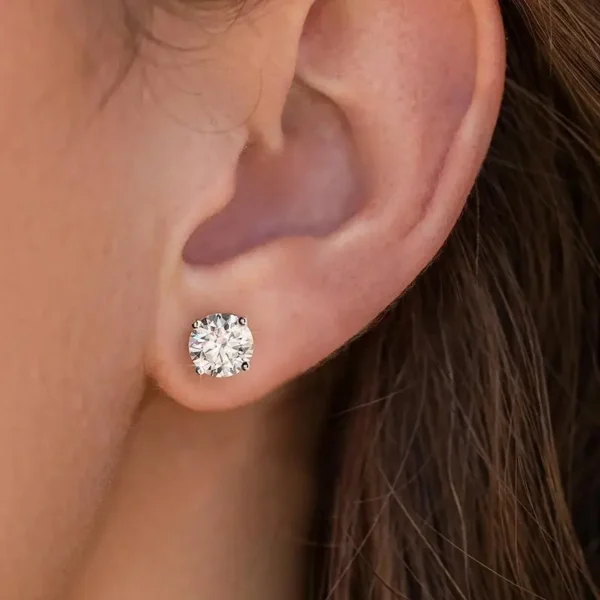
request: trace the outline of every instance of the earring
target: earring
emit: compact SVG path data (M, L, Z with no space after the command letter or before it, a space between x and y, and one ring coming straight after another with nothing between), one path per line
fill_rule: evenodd
M198 375L207 375L219 378L231 377L250 368L250 364L254 351L254 342L252 333L248 325L248 318L226 313L216 313L194 322L190 334L188 346L190 356Z

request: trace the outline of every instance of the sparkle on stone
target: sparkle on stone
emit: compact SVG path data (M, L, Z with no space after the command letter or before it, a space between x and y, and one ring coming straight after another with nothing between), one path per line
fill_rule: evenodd
M217 313L206 317L195 323L189 338L189 353L198 373L220 378L230 377L246 370L249 366L254 351L252 334L247 322L235 315L223 313Z

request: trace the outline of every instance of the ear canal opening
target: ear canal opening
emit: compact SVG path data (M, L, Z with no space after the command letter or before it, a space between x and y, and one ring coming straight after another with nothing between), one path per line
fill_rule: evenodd
M282 119L284 143L278 154L268 153L260 144L250 145L242 155L238 164L236 190L231 200L223 210L198 227L187 241L182 255L187 264L207 266L223 263L255 248L284 237L326 237L338 230L361 210L365 196L360 178L360 169L349 126L342 112L322 95L303 87L293 86L288 97Z

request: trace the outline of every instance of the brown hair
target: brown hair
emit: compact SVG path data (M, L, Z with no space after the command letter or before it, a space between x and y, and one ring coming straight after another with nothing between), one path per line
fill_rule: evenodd
M361 336L312 375L331 382L331 409L320 455L321 487L313 534L314 562L310 597L321 600L504 600L526 598L552 600L600 598L596 584L600 579L600 311L600 6L596 0L505 0L501 2L508 46L507 86L501 115L489 155L458 226L435 261L404 296ZM222 0L184 0L192 8L224 7ZM255 3L238 1L234 15Z
M508 46L508 79L502 112L490 153L459 224L435 262L378 322L323 368L335 377L331 414L323 444L322 495L315 527L317 583L315 597L331 600L453 599L504 600L521 598L566 599L599 598L600 558L600 286L598 260L600 253L600 5L594 0L509 0L502 2Z

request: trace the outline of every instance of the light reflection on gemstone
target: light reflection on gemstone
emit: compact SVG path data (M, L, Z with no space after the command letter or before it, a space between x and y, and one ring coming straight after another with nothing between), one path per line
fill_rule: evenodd
M254 352L254 343L252 333L245 318L226 313L217 313L195 322L189 340L189 354L198 374L221 378L230 377L248 369Z

